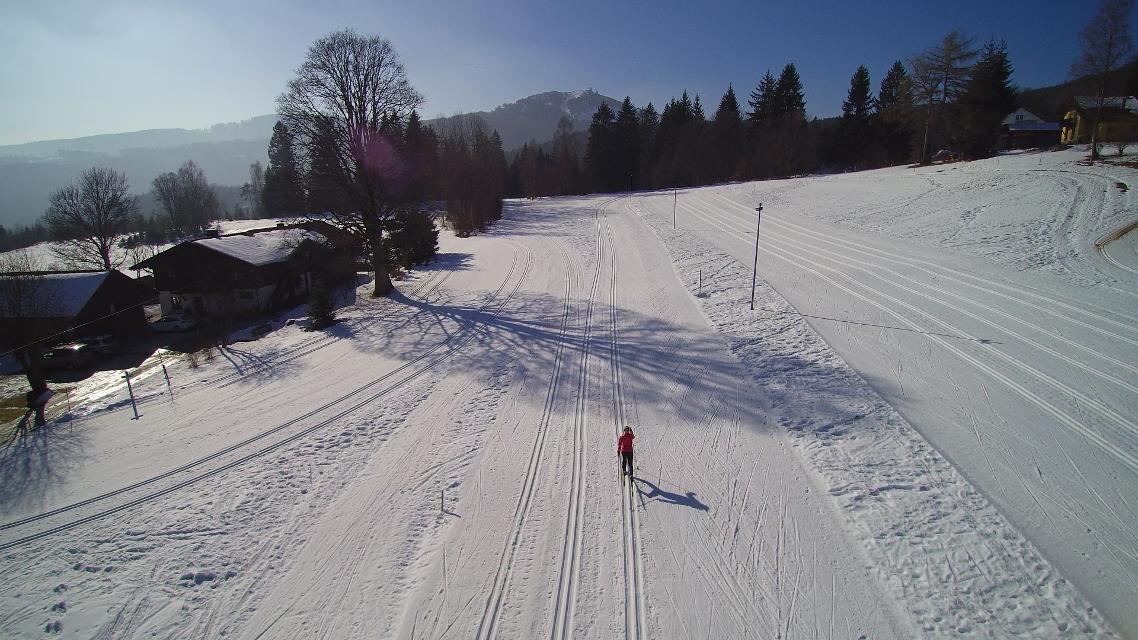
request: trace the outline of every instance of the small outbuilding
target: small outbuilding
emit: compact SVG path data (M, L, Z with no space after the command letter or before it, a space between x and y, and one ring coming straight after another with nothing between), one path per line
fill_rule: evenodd
M69 334L111 334L122 339L145 328L146 322L144 306L154 302L157 296L155 290L116 270L108 271L53 271L0 273L0 329L6 336L41 336L61 339Z

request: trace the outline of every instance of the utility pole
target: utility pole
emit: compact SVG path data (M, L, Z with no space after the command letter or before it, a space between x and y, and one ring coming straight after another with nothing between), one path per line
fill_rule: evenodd
M754 305L755 299L755 290L757 279L757 256L759 241L759 233L761 221L761 214L763 207L761 202L756 209L757 213L756 232L756 236L753 272L750 308L753 311L755 307Z
M677 227L676 224L676 209L678 197L678 189L674 189L674 196L673 219L673 228L675 231Z

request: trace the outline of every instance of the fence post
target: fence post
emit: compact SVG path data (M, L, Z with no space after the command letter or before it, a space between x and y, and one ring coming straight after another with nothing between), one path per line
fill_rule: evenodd
M137 406L135 397L133 393L133 389L130 380L129 372L124 370L123 376L127 383L129 393L133 411L134 415L134 420L139 419L139 415L137 410Z

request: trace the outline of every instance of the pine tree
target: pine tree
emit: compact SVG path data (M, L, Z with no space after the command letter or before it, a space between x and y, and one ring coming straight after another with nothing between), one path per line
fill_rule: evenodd
M710 138L716 154L713 158L714 169L711 179L717 182L729 179L735 172L743 142L744 130L738 102L732 86L730 84L717 107L711 126Z
M656 186L651 177L652 169L656 161L656 140L660 119L652 103L648 103L645 107L640 110L638 118L639 123L638 128L639 154L638 154L636 183L643 188Z
M912 154L912 120L914 113L913 83L901 61L896 61L881 82L876 103L876 120L886 162L891 164L908 161Z
M283 216L303 213L305 209L305 195L301 180L301 173L295 152L293 138L285 124L278 121L274 127L268 150L269 164L264 173L264 184L262 192L263 209L269 216Z
M1017 91L1011 84L1012 68L1004 41L990 41L984 46L979 60L972 70L969 81L958 102L958 107L962 132L963 150L970 158L988 158L995 153L1003 118L1017 107Z
M613 190L614 184L620 184L617 174L617 138L614 113L607 103L603 102L593 116L588 130L585 163L594 190L606 192Z
M800 77L793 63L788 63L782 70L775 86L775 96L773 101L774 115L777 119L785 121L791 120L805 122L805 97Z
M617 161L616 172L623 180L623 186L636 187L635 182L638 171L637 164L639 157L639 120L637 112L630 98L626 96L616 117L615 125L617 151L616 155Z
M757 87L751 94L749 105L751 109L748 115L748 121L752 128L758 127L770 121L775 112L774 104L776 88L776 80L768 70Z
M842 107L842 113L837 136L838 151L836 155L838 160L843 166L849 167L866 166L868 147L872 140L871 119L874 106L874 100L871 94L870 75L863 64L855 72L851 78L850 87Z
M551 195L572 195L581 193L582 189L580 174L580 165L575 134L572 122L568 117L562 116L559 120L554 136L551 162L552 166Z

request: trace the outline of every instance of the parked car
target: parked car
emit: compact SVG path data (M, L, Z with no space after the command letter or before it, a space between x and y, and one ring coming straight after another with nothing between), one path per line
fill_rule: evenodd
M189 330L196 326L196 321L192 318L184 316L168 315L162 317L150 325L150 329L157 332L176 332Z
M80 338L76 341L88 345L98 356L108 356L116 354L120 351L120 342L113 336L108 334Z
M83 367L93 362L95 355L94 351L87 345L83 343L71 343L55 346L43 354L41 361L42 369L49 370L72 369Z

